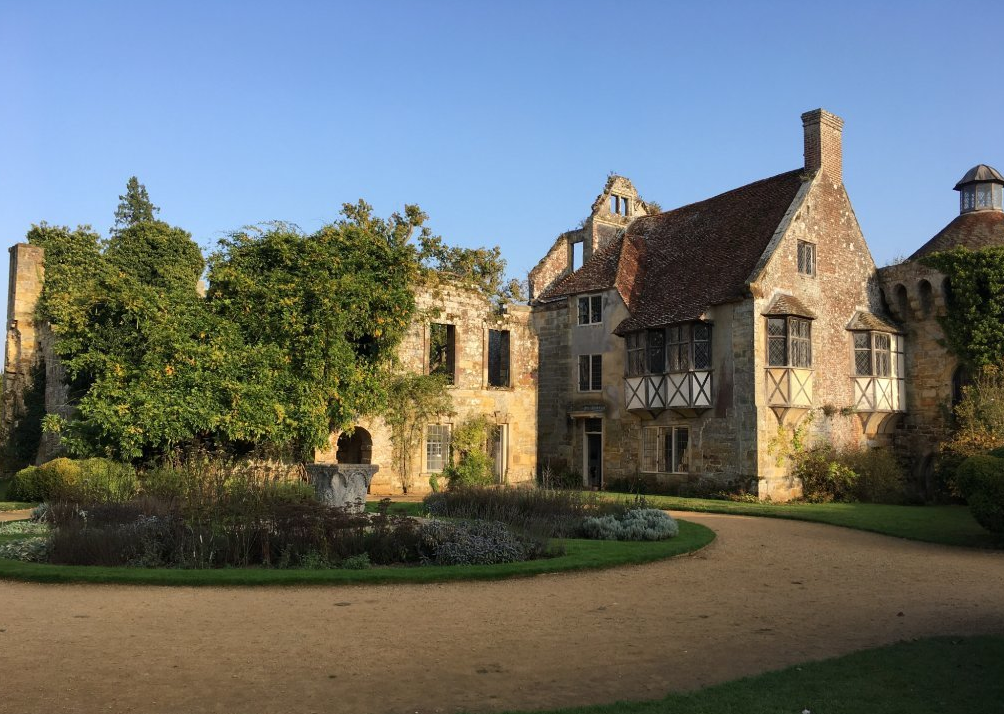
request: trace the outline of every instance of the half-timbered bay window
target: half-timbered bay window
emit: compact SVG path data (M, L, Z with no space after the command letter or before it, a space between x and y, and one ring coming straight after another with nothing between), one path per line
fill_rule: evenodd
M712 381L712 356L711 327L708 323L694 322L626 334L627 365L626 394L627 408L655 413L666 409L673 409L683 416L696 416L697 412L710 406Z
M903 337L895 332L887 331L895 328L871 313L859 312L854 315L848 328L852 334L853 360L854 406L860 415L867 435L882 428L888 417L904 410L904 373Z
M689 456L689 427L645 427L642 431L642 456L641 471L652 473L688 473L690 469Z
M790 317L769 317L767 322L768 366L808 368L812 366L811 329L811 321L806 318Z

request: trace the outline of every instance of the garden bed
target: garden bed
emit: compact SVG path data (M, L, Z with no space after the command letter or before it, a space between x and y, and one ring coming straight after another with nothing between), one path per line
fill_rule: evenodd
M633 542L566 539L557 542L565 547L565 554L558 557L495 565L463 566L399 566L375 567L364 570L236 568L216 569L167 569L124 567L72 566L22 562L0 559L0 577L35 582L72 582L194 586L247 585L367 584L386 583L417 583L497 579L640 564L691 553L709 544L716 536L706 526L679 520L680 534L670 540Z

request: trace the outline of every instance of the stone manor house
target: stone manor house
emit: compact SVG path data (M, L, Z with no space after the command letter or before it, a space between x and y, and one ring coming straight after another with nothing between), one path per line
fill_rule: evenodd
M457 287L417 295L420 308L438 307L436 321L413 324L400 349L401 362L417 371L447 375L456 414L428 425L411 474L397 474L392 467L390 432L379 418L363 420L351 435L332 434L329 448L314 455L319 463L380 465L370 490L375 493L429 490L429 478L449 463L451 430L470 416L483 415L497 427L489 445L499 483L531 482L543 470L577 472L586 487L602 488L637 476L667 486L703 480L744 487L777 500L798 496L800 485L789 475L784 455L795 428L807 439L826 439L838 447L893 448L909 463L916 483L923 487L966 374L943 345L939 316L945 312L946 278L917 261L926 254L959 246L974 249L1004 245L1001 173L980 164L959 180L960 214L902 263L879 269L874 263L842 182L842 119L819 108L803 114L804 166L663 213L641 200L629 179L611 175L580 228L562 234L529 275L530 305L510 305L499 315L479 294ZM18 417L20 398L34 365L45 356L47 411L67 409L44 325L34 325L34 307L44 276L44 257L36 246L12 246L3 401L5 426ZM45 442L38 460L50 458L59 445Z

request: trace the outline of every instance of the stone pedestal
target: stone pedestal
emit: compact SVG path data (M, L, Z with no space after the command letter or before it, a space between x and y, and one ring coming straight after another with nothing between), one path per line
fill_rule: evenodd
M324 503L357 511L363 510L368 488L375 473L380 469L379 465L365 464L307 464L306 468L319 500Z

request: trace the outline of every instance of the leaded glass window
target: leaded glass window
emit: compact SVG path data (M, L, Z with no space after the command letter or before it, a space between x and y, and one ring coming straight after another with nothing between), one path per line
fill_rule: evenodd
M689 336L689 325L678 325L667 328L667 371L672 372L686 371L690 369L689 353L690 349Z
M811 320L794 317L769 317L767 322L768 366L786 366L804 368L812 367L811 332Z
M602 295L595 295L591 296L581 297L578 300L578 324L582 325L597 324L602 322Z
M890 334L874 332L855 332L854 337L854 346L855 374L859 376L866 376L889 377L892 373L892 338Z
M661 330L648 330L647 336L648 373L659 374L665 370L665 331Z
M678 473L686 473L690 471L689 464L689 427L646 427L642 429L641 472Z
M815 275L816 269L816 248L815 244L804 241L798 241L797 246L797 254L798 272L810 276Z
M693 329L693 360L694 370L710 369L712 365L711 338L711 331L710 326L702 323L696 323Z
M628 359L628 376L640 376L646 374L646 348L645 339L646 333L642 332L638 332L628 334L626 339Z
M579 391L600 391L602 388L602 355L579 355Z
M787 366L787 337L786 320L783 318L768 318L768 366Z

